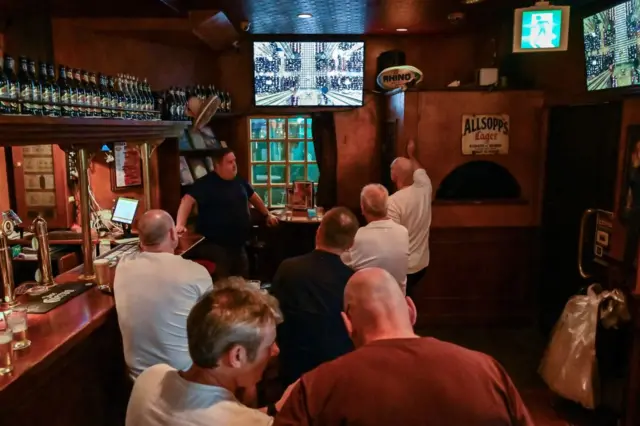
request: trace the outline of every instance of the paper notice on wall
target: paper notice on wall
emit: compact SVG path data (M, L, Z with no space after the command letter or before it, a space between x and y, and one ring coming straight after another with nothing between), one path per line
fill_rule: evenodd
M506 155L509 151L509 140L510 124L508 115L500 114L495 114L491 115L462 115L462 155Z

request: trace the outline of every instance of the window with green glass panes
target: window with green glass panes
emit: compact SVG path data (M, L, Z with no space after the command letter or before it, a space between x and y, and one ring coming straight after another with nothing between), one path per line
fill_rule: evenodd
M312 181L317 184L319 177L319 173L314 146L312 128L312 118L305 116L271 116L267 117L249 117L250 163L250 181L255 190L269 207L283 207L286 202L286 186L296 181Z

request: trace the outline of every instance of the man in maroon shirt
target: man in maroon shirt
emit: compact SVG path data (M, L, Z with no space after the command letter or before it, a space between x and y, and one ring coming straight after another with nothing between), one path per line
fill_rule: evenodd
M417 310L409 297L405 298L395 279L386 271L375 267L356 272L346 285L343 318L356 348L353 352L321 365L303 376L275 420L275 425L370 426L508 426L532 426L533 422L516 389L504 369L490 356L431 338L420 338L413 331Z

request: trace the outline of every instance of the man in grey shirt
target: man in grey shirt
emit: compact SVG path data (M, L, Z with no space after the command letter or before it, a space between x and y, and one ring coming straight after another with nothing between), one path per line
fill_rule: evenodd
M405 292L409 255L409 238L407 229L401 225L388 218L388 205L389 195L387 189L379 184L369 184L362 189L360 198L361 210L368 224L357 231L353 246L341 255L343 262L355 270L373 267L377 267L385 270L391 274Z
M251 288L238 278L230 278L216 283L216 288L204 296L192 309L187 320L187 328L189 351L194 364L187 371L180 371L165 364L159 364L145 370L136 380L127 409L126 426L269 426L274 421L272 417L284 403L293 386L287 390L279 402L266 409L259 410L250 408L256 402L256 384L261 378L270 358L277 355L279 350L275 341L276 333L276 323L280 321L281 316L277 301L273 297Z

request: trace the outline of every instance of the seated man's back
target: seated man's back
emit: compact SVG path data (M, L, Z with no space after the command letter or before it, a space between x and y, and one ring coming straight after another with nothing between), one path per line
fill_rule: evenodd
M417 310L410 298L405 298L395 279L385 270L378 268L366 268L355 273L345 288L343 320L357 349L302 376L298 385L294 387L286 403L276 418L276 425L371 426L401 425L406 426L533 426L528 413L508 375L499 364L489 356L431 338L421 338L413 332Z
M345 285L353 273L352 269L345 265L340 258L340 254L352 244L358 226L356 217L347 209L337 208L329 211L325 215L318 231L316 242L316 250L305 255L285 260L278 269L272 287L273 294L279 301L285 321L278 326L277 342L280 348L280 374L285 384L292 383L304 373L326 361L334 359L350 351L353 347L340 315Z
M351 424L370 426L404 425L455 426L500 426L533 424L523 420L528 416L513 385L502 367L489 356L431 338L381 340L370 343L343 357L321 366L302 377L300 384L304 399L296 398L295 390L275 422L279 425L296 425L319 424L329 426ZM306 423L307 418L313 419L313 423Z
M404 289L407 277L409 257L409 234L405 227L395 222L388 217L388 192L381 184L368 184L361 192L361 211L368 223L365 227L361 227L356 234L353 246L341 256L344 263L356 270L373 267L378 267L388 271Z
M222 387L214 386L207 386L185 380L178 371L164 364L154 366L148 369L137 379L129 404L127 418L127 425L140 426L267 426L272 423L272 418L256 410L250 409L239 402L230 391Z
M125 360L132 377L136 377L147 368L156 364L164 363L178 369L187 369L191 364L187 343L186 320L191 309L200 297L213 286L211 277L203 266L173 254L174 241L163 250L145 251L121 261L117 268L114 286L115 301L119 324L123 340ZM149 245L145 249L152 250L154 246ZM145 216L157 211L145 212ZM145 243L141 233L141 244Z

